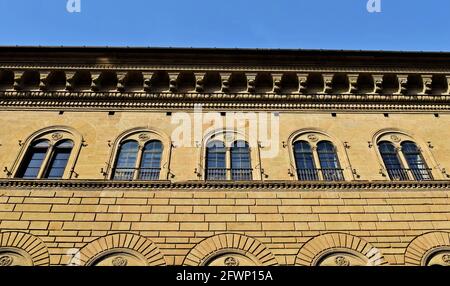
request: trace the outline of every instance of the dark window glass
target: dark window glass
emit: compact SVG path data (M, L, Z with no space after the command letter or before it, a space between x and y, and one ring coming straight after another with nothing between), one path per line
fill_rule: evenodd
M431 173L423 159L422 155L420 151L415 143L408 141L406 141L401 144L403 154L408 163L410 169L413 175L416 180L431 180L432 178Z
M252 171L251 166L250 151L248 143L244 141L237 141L233 143L230 151L231 159L231 180L252 180Z
M17 175L18 178L29 179L33 179L37 178L43 162L48 151L49 147L49 143L46 139L45 141L39 141L32 143L27 152L24 158L20 169Z
M134 174L136 164L138 149L138 143L135 141L127 141L122 143L119 149L114 175L114 180L133 180Z
M409 178L406 169L404 169L400 161L396 150L393 144L389 142L380 142L378 145L379 150L385 166L389 176L393 180L408 180Z
M294 150L294 154L297 171L297 173L299 180L318 180L318 176L317 171L315 167L313 155L310 144L305 141L296 141L293 146Z
M206 150L206 180L226 180L226 151L224 143L220 141L212 141L207 145Z
M161 161L163 147L162 143L159 141L149 141L144 147L141 162L139 176L140 180L159 180Z
M331 181L339 181L343 180L343 175L336 152L334 145L328 141L322 141L317 144L317 150L324 180Z
M50 179L59 179L63 177L73 146L73 141L67 140L59 143L54 147L45 176L43 177Z

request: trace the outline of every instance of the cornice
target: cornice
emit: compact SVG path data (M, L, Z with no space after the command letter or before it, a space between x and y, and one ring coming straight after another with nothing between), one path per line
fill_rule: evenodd
M283 190L298 191L315 191L386 191L390 190L405 191L424 191L435 190L450 191L450 181L438 181L416 182L410 181L400 182L378 181L327 182L274 181L225 182L191 181L181 182L159 181L117 181L95 180L29 180L7 179L0 179L0 188L5 189L23 189L27 190L34 189L84 189L115 190L143 190L148 189L153 191L164 190L199 190L204 191L227 190L271 191Z

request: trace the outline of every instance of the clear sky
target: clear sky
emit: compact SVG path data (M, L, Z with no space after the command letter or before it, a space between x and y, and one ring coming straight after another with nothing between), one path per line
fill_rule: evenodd
M261 48L399 50L450 51L450 0L381 0L381 13L369 13L366 8L368 0L162 0L81 0L81 13L69 13L66 9L67 0L0 0L0 45L129 46Z

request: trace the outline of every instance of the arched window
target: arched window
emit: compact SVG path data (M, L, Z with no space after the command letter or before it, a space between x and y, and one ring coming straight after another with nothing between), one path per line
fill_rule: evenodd
M294 154L297 172L298 179L307 181L312 180L318 180L318 171L315 166L313 154L311 147L309 143L305 141L298 141L294 143Z
M407 171L402 165L395 147L392 143L384 141L378 143L379 151L389 176L393 180L407 180L409 179Z
M224 143L220 141L211 141L206 147L206 180L227 180L226 154L226 149Z
M24 158L21 166L16 176L16 177L26 179L37 179L41 178L52 179L62 179L71 153L74 145L72 140L64 140L57 142L53 147L48 140L38 140L31 144Z
M20 151L19 155L13 165L12 170L9 174L16 178L29 179L71 179L73 176L78 177L75 167L76 162L84 141L82 135L72 128L67 126L52 126L34 132L30 137L25 140Z
M40 175L40 171L45 158L50 146L49 140L40 140L31 144L24 158L21 166L18 172L16 177L26 179L36 179Z
M401 143L401 145L403 154L414 178L414 179L419 181L426 180L432 180L431 170L427 166L425 162L419 149L415 143L410 141L405 141Z
M130 180L134 179L136 165L139 146L136 141L127 141L120 145L120 146L117 158L116 165L114 172L114 180Z
M320 163L323 179L327 181L343 181L343 176L342 170L340 167L339 160L334 146L331 142L327 141L322 141L317 144L317 151Z
M159 180L160 173L161 169L161 159L163 150L163 146L161 142L156 140L153 140L146 143L144 147L140 166L139 173L139 179L144 180Z
M68 161L74 145L71 140L65 140L56 144L54 148L46 171L45 178L52 179L59 179L63 177Z
M104 173L105 177L114 180L135 180L154 181L163 179L168 181L171 174L170 169L170 156L172 148L170 138L163 133L155 130L150 130L146 128L136 128L131 130L128 130L119 135L114 144L113 151L108 164L107 172Z
M231 147L230 151L231 161L231 179L237 181L248 180L252 180L252 171L251 164L250 151L248 143L244 141L235 141Z

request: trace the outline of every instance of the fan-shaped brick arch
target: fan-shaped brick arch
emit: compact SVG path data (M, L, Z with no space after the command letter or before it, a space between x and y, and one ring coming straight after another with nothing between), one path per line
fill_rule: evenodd
M444 247L450 248L450 232L430 232L417 237L409 244L406 250L405 255L405 264L410 266L413 265L425 265L425 259L427 255L434 249Z
M226 233L228 234L219 234L208 238L202 241L198 244L189 252L184 261L184 265L189 266L199 266L204 264L217 253L229 251L229 252L238 251L244 255L249 255L256 258L261 266L273 266L278 264L274 255L270 251L269 249L256 239L240 234Z
M43 241L37 237L27 233L19 232L4 232L0 234L0 250L3 248L15 249L13 248L19 249L27 253L32 261L32 266L48 266L50 261L49 257L49 253L47 248Z
M325 253L332 253L332 250L341 251L347 249L351 251L356 252L366 257L371 265L382 265L387 263L379 250L366 241L358 237L349 234L341 233L328 233L313 238L304 244L297 255L295 264L302 266L313 266L316 260Z
M157 246L150 240L139 235L128 233L118 233L102 237L88 244L79 251L79 253L75 254L75 258L71 264L74 265L88 265L96 258L101 257L102 254L115 249L126 249L138 252L140 254L145 258L148 266L162 266L166 265L164 257Z

